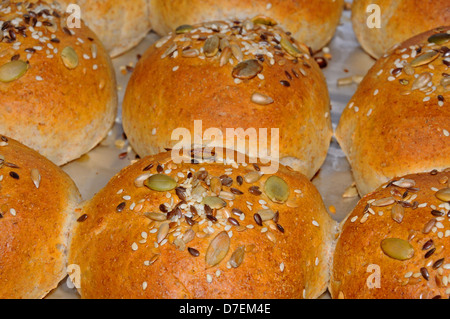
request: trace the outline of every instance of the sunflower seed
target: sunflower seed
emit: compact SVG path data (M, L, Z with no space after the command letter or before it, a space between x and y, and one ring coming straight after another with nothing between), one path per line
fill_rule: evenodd
M135 179L134 184L137 188L143 187L144 186L144 182L151 176L153 175L149 173L147 174L145 174L141 175Z
M208 196L209 197L205 197L202 202L203 205L206 205L213 209L220 209L226 207L227 205L225 201L218 197Z
M399 204L395 204L392 208L391 215L392 219L398 223L401 223L403 219L405 210L403 206Z
M161 59L163 59L169 56L177 50L177 48L178 48L176 43L172 43L161 56Z
M228 252L230 247L230 238L227 232L222 231L212 240L206 252L205 260L207 265L212 267L218 264L224 259Z
M187 49L182 51L181 55L186 58L193 58L198 57L200 53L199 52L197 49Z
M68 46L69 47L65 47L61 52L61 58L63 62L66 67L67 68L71 70L76 68L78 66L79 62L78 56L74 49L72 47Z
M414 80L411 90L415 90L420 89L428 85L428 84L432 79L432 77L430 73L429 72L425 72L421 74L420 74L418 78Z
M386 197L388 198L384 198L374 201L371 205L375 207L382 207L391 205L395 203L395 201L394 197Z
M253 93L252 98L251 96L251 101L256 104L261 105L268 105L274 103L274 100L270 97L266 95L259 93Z
M381 247L384 253L391 258L399 260L407 260L412 258L414 254L414 249L411 244L407 241L401 239L395 238L384 239L381 243Z
M275 217L275 213L272 210L268 209L263 209L265 210L260 210L257 212L261 218L261 219L263 222L271 220Z
M234 42L230 44L230 48L233 55L236 59L238 62L242 62L244 57L242 51L240 47L237 43Z
M5 64L0 67L0 81L6 83L14 81L18 79L24 75L27 71L28 67L28 64L22 61L16 60L18 61L12 61Z
M160 213L151 212L147 212L143 214L148 218L155 221L163 221L167 220L167 218L166 214Z
M244 177L244 179L246 183L251 184L255 183L259 181L262 175L259 172L255 171L251 171L253 172L247 173Z
M41 176L38 169L32 169L31 172L31 178L36 188L39 189L40 184L41 180Z
M160 244L166 237L167 236L170 229L169 223L165 222L166 223L162 223L159 228L157 234L157 243Z
M392 184L401 188L410 188L415 186L415 181L410 179L404 179L393 182Z
M450 188L445 188L436 192L435 195L439 200L446 202L450 202Z
M242 263L244 259L245 253L245 247L243 246L239 247L233 252L229 262L232 267L234 268L238 268Z
M232 52L230 48L231 47L225 47L222 51L222 52L220 56L219 62L221 67L225 65L229 62L230 58L231 58Z
M432 219L426 223L422 231L425 235L426 234L430 233L434 226L436 225L437 221L436 219Z
M222 184L221 180L217 177L212 177L210 181L210 188L213 193L217 195L219 195L222 189Z
M266 194L273 202L278 203L284 203L288 200L289 196L289 187L287 183L281 178L277 176L271 176L266 181L264 189Z

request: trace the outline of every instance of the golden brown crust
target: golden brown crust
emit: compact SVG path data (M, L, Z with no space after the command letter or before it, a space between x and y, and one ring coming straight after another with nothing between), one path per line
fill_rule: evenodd
M446 0L435 0L431 1L413 0L379 0L375 2L372 0L354 0L352 7L352 20L355 33L362 47L371 55L376 58L380 57L389 49L396 44L404 41L413 36L440 26L447 25L450 20L450 3ZM381 10L381 28L369 28L367 24L367 18L374 12L366 13L367 7L372 4L377 4Z
M173 1L157 0L150 0L150 13L153 29L161 35L166 35L180 25L185 24L194 24L209 21L229 19L245 19L260 15L268 16L278 21L284 29L291 31L296 40L307 44L315 51L326 45L332 38L339 23L345 1L341 0L330 1L326 0L318 0L314 1L304 0L274 0L269 2L263 1L251 1L233 0L224 2L215 0L177 0Z
M64 10L70 4L74 3L79 5L82 11L82 18L86 23L98 36L104 45L106 50L110 53L111 57L116 57L131 49L140 43L151 29L151 25L149 15L148 0L91 0L55 0L62 5ZM54 0L46 0L50 3Z
M67 257L70 229L75 217L74 211L81 199L78 191L72 180L59 168L36 152L9 138L1 137L0 142L0 211L2 218L0 218L0 298L42 298L50 291L55 288L66 275Z
M437 190L449 188L450 168L444 172L433 172L407 176L395 179L397 185L412 187L408 188L388 184L363 198L341 227L342 231L335 250L330 290L333 298L358 299L372 298L377 299L392 299L433 298L437 296L447 299L450 293L448 285L450 253L446 246L449 241L450 232L448 215L450 208L450 204L436 197ZM415 251L412 259L401 261L390 257L381 250L381 241L390 238L398 238L409 242ZM398 203L377 208L378 202L372 201L392 197ZM401 207L395 216L404 215L401 223L394 221L391 215L394 205ZM380 274L380 288L369 289L367 283L376 283L374 275ZM400 248L399 253L403 254L405 250ZM425 245L430 239L434 243ZM373 272L378 266L379 272ZM412 180L413 184L407 185ZM427 223L429 232L426 228Z
M393 177L450 167L450 161L447 155L450 151L449 121L450 113L449 74L450 54L446 48L450 42L439 45L430 44L427 39L432 35L440 32L445 34L449 27L430 31L410 39L391 51L377 62L364 79L343 114L336 132L336 136L352 167L357 186L361 194L366 194ZM415 67L416 59L430 51L439 52L439 56L430 63ZM416 79L419 75L424 81ZM423 87L418 89L420 81ZM421 47L419 53L415 50Z
M276 175L282 178L289 186L289 200L284 204L277 204L268 199L264 190L265 183L269 176L265 175L257 182L249 184L244 181L241 187L236 178L256 171L253 165L225 165L221 163L185 164L173 164L170 152L155 156L145 158L120 172L90 201L84 204L81 213L87 215L86 221L77 224L71 248L70 263L79 265L81 269L81 294L83 298L302 298L316 298L322 294L328 282L328 270L336 224L328 215L318 192L305 176L282 167ZM156 233L164 222L153 222L143 214L153 212L161 213L160 205L168 202L170 212L181 201L174 192L157 192L145 187L135 187L135 180L143 174L155 174L160 171L176 179L189 191L181 192L187 195L186 206L178 205L184 214L190 215L190 206L197 208L196 223L191 228L183 217L179 227L176 221L164 242L155 249ZM209 190L212 177L224 177L222 191L231 192L231 188L240 189L244 194L225 199L227 207L213 211L219 223L206 220L201 198L214 195L208 190L198 198L194 205L190 195L200 189L195 187L193 192L189 186L195 180ZM232 233L229 250L225 257L217 266L211 267L206 264L206 251L211 241L221 232ZM262 209L263 205L279 213L278 223L285 229L283 234L272 219L264 223L265 230L255 222L253 215ZM246 247L242 264L237 268L231 268L229 260L238 247ZM175 242L181 250L172 243L190 229L196 232L195 238L184 246L179 239ZM259 186L262 192L260 196L248 193L251 186ZM245 220L232 213L233 208L240 209L245 215ZM199 257L195 258L187 251L188 247L199 251ZM240 226L232 226L226 216L234 217ZM200 167L208 172L206 179L199 177ZM207 227L215 228L213 234L208 233ZM225 250L226 245L218 245L220 251ZM227 175L231 179L232 185L226 182ZM221 199L231 195L221 193ZM194 175L187 181L189 171ZM265 166L258 166L261 171L265 171Z
M14 4L11 13L7 13L4 1L0 5L0 20L5 28L3 40L0 44L0 66L4 65L19 54L18 60L29 63L26 73L18 79L8 83L0 82L0 132L15 138L26 145L36 150L57 164L61 165L79 157L93 148L104 138L114 122L117 106L117 96L114 72L109 57L97 37L84 25L79 29L72 29L73 35L66 34L61 23L66 20L48 14L37 15L46 7L50 14L55 11L50 7L34 5L27 9L20 5L18 14ZM72 47L78 57L78 64L75 69L68 69L60 56L66 47ZM34 18L23 18L27 10L35 13L37 21L33 28ZM15 18L19 18L17 26L6 28L5 23ZM16 40L10 41L12 33ZM24 31L27 37L21 36Z
M278 43L281 38L290 43L292 39L277 27L255 24L247 20L239 24L232 22L219 22L193 26L193 30L184 34L174 34L160 40L146 52L137 65L127 88L123 108L123 120L124 128L134 149L142 156L157 154L180 143L171 139L173 131L178 128L185 128L190 131L194 140L194 120L202 120L203 132L210 128L219 128L230 144L214 145L219 146L235 147L234 136L225 133L227 128L257 129L268 129L267 144L271 145L271 128L280 128L280 158L295 157L295 164L288 164L311 178L321 166L326 156L332 133L328 91L322 72L309 54L298 51L297 59L287 53ZM233 78L232 73L239 60L231 53L222 67L220 62L226 51L231 52L229 48L218 52L214 57L205 57L202 51L206 38L212 37L226 38L231 46L238 46L243 55L242 60L261 59L262 73L248 81ZM253 93L260 93L274 100L272 104L262 105L252 102ZM263 147L257 155L247 149L238 151L246 152L255 157L268 150ZM199 54L199 57L184 57L185 51L181 49L186 47L189 54ZM164 58L173 46L177 47L175 52ZM249 136L241 132L239 138L248 140ZM297 44L299 48L307 52L305 45Z

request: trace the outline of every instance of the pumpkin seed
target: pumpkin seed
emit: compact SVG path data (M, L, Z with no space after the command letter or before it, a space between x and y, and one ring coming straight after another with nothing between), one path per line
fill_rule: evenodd
M0 81L6 83L8 83L16 80L23 76L27 71L28 67L27 63L23 61L17 60L15 61L11 61L5 64L0 67Z
M439 55L439 53L435 51L430 51L423 54L416 58L410 63L412 67L416 67L428 64L435 60Z
M227 205L225 201L218 197L208 196L209 197L205 197L202 202L203 205L208 205L210 208L215 209L220 209L226 207Z
M206 252L206 258L205 258L207 265L212 267L218 264L224 259L228 252L230 247L230 239L227 232L222 231L212 240Z
M263 209L265 210L260 210L257 212L263 222L271 220L275 217L275 213L272 210L268 209Z
M244 179L246 183L251 184L255 183L259 181L262 175L259 172L255 171L251 171L253 172L247 173L244 177Z
M161 192L170 191L176 188L177 186L177 182L172 178L166 175L160 174L155 174L157 175L153 175L147 179L143 184L152 190Z
M255 17L251 20L253 23L254 24L261 24L269 26L276 26L277 24L278 23L274 20L266 16L260 15Z
M449 41L450 41L450 34L446 33L440 33L432 35L428 38L428 42L438 44L436 45L441 45Z
M217 35L213 35L213 36L207 39L204 44L203 51L206 57L213 57L218 53L219 49L220 40L218 36Z
M148 218L155 221L163 221L167 220L167 218L166 214L160 213L151 212L147 212L143 214Z
M289 196L289 187L287 183L281 178L277 176L270 176L272 177L268 178L265 184L265 192L268 197L274 202L279 203L284 203L288 200Z
M157 242L158 244L162 242L166 237L170 229L169 223L166 222L161 224L158 230L157 237Z
M432 79L432 75L428 72L425 72L421 74L413 82L411 90L421 89L422 88L426 86Z
M395 199L392 197L386 197L388 198L384 198L374 201L371 205L375 207L382 207L391 205L395 203Z
M403 206L399 204L396 204L392 207L391 214L392 219L398 223L401 223L403 219L405 210Z
M61 52L61 58L64 64L67 68L71 70L76 68L78 66L79 62L78 56L74 49L72 47L68 46L69 47L65 47Z
M182 34L187 33L193 30L193 26L191 25L190 25L184 24L186 25L182 25L176 28L175 32L177 33L175 34Z
M411 244L407 241L402 239L394 238L386 238L381 243L381 247L384 253L389 257L398 260L402 260L400 261L411 259L414 255L414 249Z
M302 52L293 45L288 39L282 38L280 42L280 43L282 47L287 53L293 57L300 57L302 56Z
M230 46L231 51L234 57L236 58L238 62L242 62L244 57L241 49L239 45L238 44L233 42Z
M243 246L239 247L233 252L229 262L232 267L234 268L238 268L242 263L244 259L245 253L245 247Z
M261 105L268 105L274 103L274 100L270 97L266 95L259 93L253 93L252 98L251 96L251 101L256 104Z
M231 57L232 52L231 51L230 47L225 47L222 51L220 58L220 65L221 67L228 63L228 62Z
M234 67L232 74L233 77L241 79L251 79L253 78L261 72L262 72L263 68L260 63L256 60L254 59L250 59L252 60L248 60L241 62Z
M440 200L446 202L450 202L450 188L445 188L440 190L434 195Z

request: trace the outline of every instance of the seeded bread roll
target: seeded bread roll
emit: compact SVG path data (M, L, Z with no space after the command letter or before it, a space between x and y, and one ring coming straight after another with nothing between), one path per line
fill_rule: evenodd
M352 16L353 28L357 38L364 50L372 56L376 58L380 57L389 49L396 44L404 41L416 35L440 26L448 25L450 20L450 4L448 0L435 0L431 1L415 0L354 0L352 7ZM373 23L374 10L371 7L368 13L368 6L376 4L379 8L381 28L373 27L367 22Z
M38 151L56 164L61 165L77 158L86 153L94 147L104 138L114 122L117 109L117 98L115 77L109 57L97 37L84 25L79 29L68 29L65 25L66 17L54 7L49 5L24 3L9 5L8 1L1 1L0 6L0 27L4 31L0 33L0 105L0 133L7 135Z
M318 0L314 1L304 0L247 1L233 0L224 2L216 0L176 0L172 1L158 0L150 0L150 15L153 28L159 35L166 35L178 26L185 24L195 24L207 21L230 19L243 19L252 18L259 15L266 16L278 21L283 28L292 32L293 37L298 41L305 43L315 51L320 49L331 40L339 23L344 4L344 0Z
M69 4L76 4L80 6L82 18L86 23L97 35L103 43L106 49L112 57L116 57L131 49L140 43L151 29L151 25L149 15L148 0L56 0L56 2L61 4L64 10L66 9ZM55 0L46 0L52 2Z
M179 138L174 130L178 128L185 128L192 135L187 144L205 145L232 148L253 157L276 157L271 151L278 143L276 132L272 136L272 129L279 129L279 150L281 161L311 178L321 166L326 156L332 134L329 97L324 76L304 45L298 44L280 28L269 26L275 24L273 20L261 19L255 23L234 21L207 23L194 26L181 26L175 33L163 38L149 48L137 65L127 88L123 106L123 126L132 146L142 157L163 152L165 148L182 147ZM258 153L249 146L259 145L252 137L262 137L261 130L267 129L267 143L262 138ZM217 128L223 136L207 137L210 128ZM235 142L236 135L238 142L251 140L245 149ZM195 120L202 120L200 129L195 129ZM235 134L227 133L228 128L235 129Z
M336 132L336 136L352 167L355 180L360 193L365 195L393 177L450 167L450 159L447 155L450 151L450 106L450 77L449 73L450 57L450 35L447 27L433 30L414 37L395 48L377 62L364 79L343 114Z
M174 164L170 152L145 158L120 172L94 198L83 205L79 218L71 246L70 263L80 265L80 293L83 298L273 298L315 298L320 296L327 287L332 244L337 226L327 213L319 193L305 176L282 167L275 175L262 175L267 166L258 165L236 164L237 154L231 151L225 165L216 150L216 162L206 155L202 161L197 151L194 160L189 157L180 164Z
M59 168L36 152L9 138L0 135L0 291L0 299L11 298L44 298L66 276L67 258L67 250L69 242L70 230L75 220L75 209L81 199L78 191L72 180Z
M439 298L448 299L450 295L449 283L450 271L450 251L447 247L450 233L449 213L450 209L450 168L442 172L435 171L397 178L363 198L355 209L341 225L341 233L335 250L330 290L333 298L358 299L419 299Z

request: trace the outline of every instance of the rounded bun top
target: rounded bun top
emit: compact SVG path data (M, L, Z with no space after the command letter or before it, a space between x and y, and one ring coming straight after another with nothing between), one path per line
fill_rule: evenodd
M91 149L105 137L115 118L117 103L115 77L110 60L102 45L94 33L81 22L80 27L67 25L67 15L60 12L57 6L45 4L41 2L35 3L1 1L0 6L0 40L0 132L13 138L36 150L57 164L61 165L79 157Z
M124 129L134 149L142 156L159 153L165 149L177 147L178 141L173 140L173 131L178 128L185 128L191 131L192 139L208 141L213 146L233 148L235 136L226 133L228 128L243 129L236 132L240 140L247 140L267 128L267 143L261 143L258 155L251 149L238 149L254 157L271 153L268 143L273 147L278 140L276 135L272 135L272 129L279 129L279 154L281 159L288 157L295 158L293 167L311 178L321 166L326 156L332 133L329 98L325 79L316 62L311 57L307 46L295 42L290 33L282 30L272 18L259 16L252 19L243 21L215 21L192 25L183 25L148 49L137 65L128 85L123 107L123 119ZM220 138L206 137L208 128L218 128L226 140L220 145ZM195 132L195 120L202 120L202 128Z
M450 151L450 92L450 40L449 27L442 27L419 35L395 47L379 60L367 74L342 115L336 134L337 139L350 161L358 188L361 194L366 194L395 176L446 168L450 166L450 161L447 155Z
M36 152L11 139L0 135L0 284L0 298L42 298L50 291L55 288L66 275L67 257L70 229L73 221L75 208L81 199L78 191L72 180L59 168Z
M236 152L227 153L226 165L217 160L224 157L216 152L212 157L197 151L180 163L175 164L169 152L145 158L120 172L90 201L84 204L81 214L85 220L77 225L71 248L70 262L81 267L80 291L83 298L302 298L314 298L323 293L328 281L328 267L335 224L328 215L318 192L305 176L281 166L277 174L263 174L268 167L261 164L242 164ZM246 163L250 160L244 157Z
M150 16L154 30L161 35L166 35L180 25L185 24L194 24L213 20L238 19L243 20L259 15L264 15L278 21L284 29L291 31L294 38L299 41L305 43L315 51L320 49L331 40L339 23L344 4L343 0L330 1L326 0L274 0L269 2L261 1L233 0L229 1L207 0L196 0L192 1L178 0L172 1L150 0Z
M372 0L354 0L352 7L352 17L353 27L357 38L364 49L371 55L376 58L380 57L389 49L396 44L406 40L416 35L440 26L448 25L450 20L450 5L448 0L435 0L431 1L413 0L378 0L375 2ZM381 28L376 27L372 28L368 26L368 19L379 11ZM377 5L381 10L367 12L370 5ZM371 18L370 22L375 22Z
M442 172L435 171L396 178L362 199L341 227L341 234L336 247L331 282L331 292L334 298L359 299L373 298L378 299L448 298L450 294L448 287L450 272L450 183L450 168Z
M151 29L149 14L148 0L49 0L45 0L48 2L58 2L65 10L69 4L76 4L80 6L82 18L91 29L96 33L111 56L116 57L124 53L139 44Z

